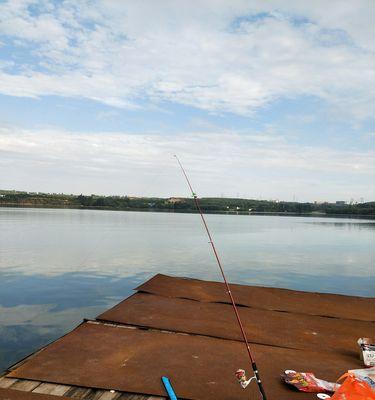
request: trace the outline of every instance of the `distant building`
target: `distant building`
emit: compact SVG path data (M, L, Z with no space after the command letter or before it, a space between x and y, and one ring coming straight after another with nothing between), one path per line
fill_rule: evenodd
M337 201L335 202L336 206L341 206L346 205L346 201Z
M172 204L184 202L185 200L184 198L176 197L172 197L168 199L167 198L167 202Z

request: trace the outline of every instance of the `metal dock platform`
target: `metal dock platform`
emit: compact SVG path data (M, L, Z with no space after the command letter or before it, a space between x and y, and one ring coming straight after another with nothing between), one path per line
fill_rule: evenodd
M154 400L167 398L160 376L166 375L171 379L178 398L188 400L222 400L261 399L254 381L244 391L237 382L234 373L239 367L250 372L245 349L222 283L172 277L158 274L136 289L136 293L100 315L94 320L86 320L72 331L13 366L0 379L0 400L38 400L81 399L90 400L145 399ZM375 331L375 299L328 294L302 292L290 290L240 285L232 285L232 291L260 371L266 393L269 400L316 399L316 394L296 392L281 381L280 374L287 369L314 373L318 378L333 381L349 369L361 368L356 341L360 337L372 337Z

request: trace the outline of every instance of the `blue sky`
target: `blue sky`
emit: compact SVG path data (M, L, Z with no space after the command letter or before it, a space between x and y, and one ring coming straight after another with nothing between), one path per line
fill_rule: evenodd
M173 157L176 152L185 164L200 196L240 196L252 198L310 201L375 199L375 128L373 111L375 104L375 54L374 35L375 5L372 0L317 2L283 1L234 1L229 8L226 1L215 0L184 2L163 0L139 2L123 1L44 1L15 0L0 2L0 187L4 189L56 192L170 196L188 194Z

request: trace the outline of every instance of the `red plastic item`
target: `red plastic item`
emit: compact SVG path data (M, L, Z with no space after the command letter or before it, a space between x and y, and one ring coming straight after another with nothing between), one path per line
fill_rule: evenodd
M375 391L365 382L356 378L355 376L349 373L346 373L339 378L339 380L346 378L339 389L337 390L331 398L333 400L375 400Z
M281 376L284 381L288 384L295 386L299 391L306 392L318 393L323 392L333 392L338 389L340 385L320 379L316 378L312 372L297 372L293 370L286 370Z

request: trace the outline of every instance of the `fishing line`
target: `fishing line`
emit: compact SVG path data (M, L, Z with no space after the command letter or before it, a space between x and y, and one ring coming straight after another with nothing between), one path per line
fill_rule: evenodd
M248 341L240 316L227 280L217 251L212 237L206 221L204 216L197 196L193 189L189 179L186 172L181 163L177 155L174 155L186 180L188 186L191 192L197 210L200 215L203 224L206 232L209 239L209 243L212 249L222 276L226 289L228 295L230 299L238 324L240 328L243 339L251 365L255 377L258 385L259 390L262 396L263 400L266 400L266 397L254 357L251 351Z

